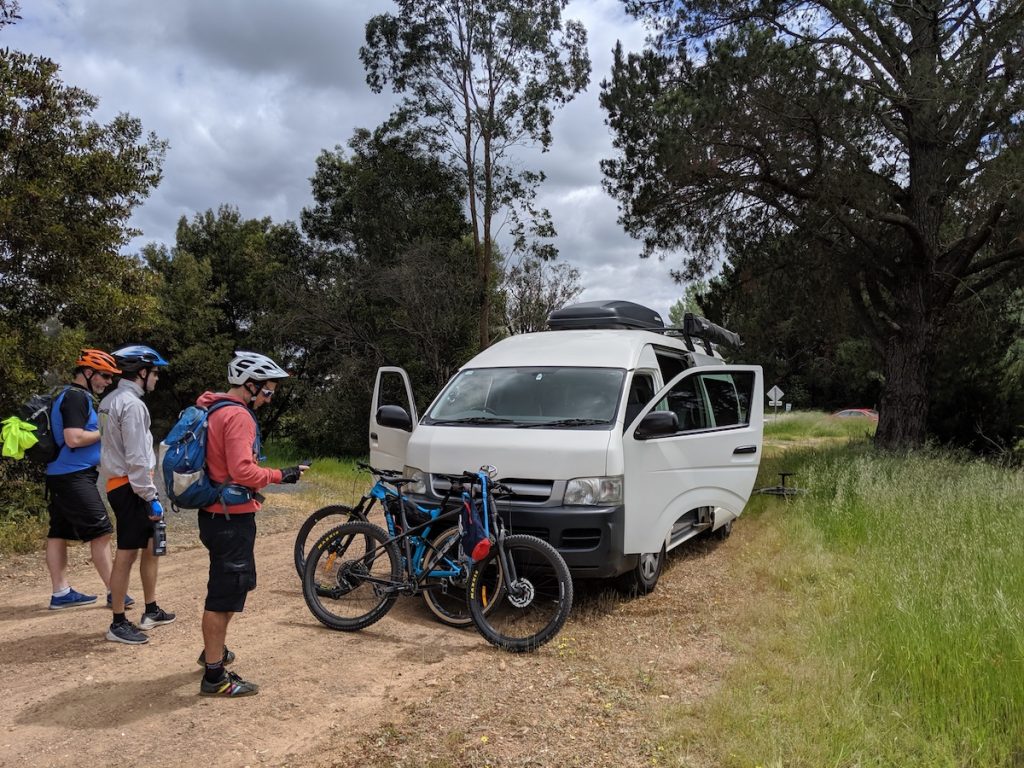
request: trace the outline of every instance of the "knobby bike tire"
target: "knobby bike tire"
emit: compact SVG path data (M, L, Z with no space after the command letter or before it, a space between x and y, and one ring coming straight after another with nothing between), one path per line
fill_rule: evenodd
M299 529L296 538L294 548L294 561L299 580L303 578L307 551L306 544L310 534L317 525L327 518L336 516L338 518L334 525L338 525L355 519L366 520L365 515L357 513L353 508L343 505L328 505L317 510L310 514Z
M333 528L318 539L307 558L303 578L303 594L308 607L319 621L332 629L347 631L360 630L380 620L391 608L397 597L397 591L382 592L378 585L365 579L370 576L389 585L401 584L404 580L397 549L383 528L364 521L353 521Z
M573 587L568 568L560 554L548 543L534 536L515 534L504 537L503 546L514 565L517 579L514 583L506 573L501 594L494 598L486 596L486 574L499 556L498 547L493 547L490 554L474 565L470 578L468 603L473 621L479 632L491 643L510 652L530 652L554 638L568 619L573 599Z
M468 605L468 574L466 579L458 580L449 578L444 579L445 589L436 586L440 580L427 581L422 596L427 607L440 622L452 627L463 628L471 626L473 621ZM432 546L435 551L454 561L458 561L460 532L457 528L450 528L443 531L433 539ZM492 572L486 577L490 594L498 596L501 589L501 578L500 567L495 567ZM429 547L424 556L425 561L437 556ZM492 607L497 602L491 601ZM420 563L421 567L428 563Z

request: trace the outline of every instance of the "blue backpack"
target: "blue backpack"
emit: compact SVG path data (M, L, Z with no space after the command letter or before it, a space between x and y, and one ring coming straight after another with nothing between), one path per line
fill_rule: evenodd
M161 465L167 496L175 507L194 509L199 509L223 502L222 495L230 481L219 484L211 483L206 470L207 435L209 415L225 406L246 407L240 403L229 400L221 400L206 408L192 405L183 411L177 422L163 442ZM257 436L254 451L259 452L259 428L257 422Z

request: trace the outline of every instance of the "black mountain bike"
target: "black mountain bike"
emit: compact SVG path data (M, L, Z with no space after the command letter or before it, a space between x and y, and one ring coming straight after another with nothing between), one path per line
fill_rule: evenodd
M308 606L316 618L333 630L356 631L371 625L386 615L399 595L431 594L437 603L443 600L449 611L468 608L469 619L483 636L494 645L513 652L531 651L555 637L570 615L574 588L565 561L550 544L533 536L509 533L495 506L495 496L510 492L491 478L497 472L492 468L455 476L439 476L448 481L460 504L431 510L430 519L422 523L410 518L408 510L423 510L400 494L401 485L412 481L399 477L379 481L396 487L395 530L387 530L364 520L347 522L322 535L313 546L306 560L302 590ZM489 544L489 551L475 561L463 551L464 532L475 524ZM421 535L433 525L447 529L434 539ZM460 526L453 530L446 522Z

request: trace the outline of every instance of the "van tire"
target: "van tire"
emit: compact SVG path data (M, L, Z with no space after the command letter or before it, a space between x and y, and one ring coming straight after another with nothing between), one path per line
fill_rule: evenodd
M735 518L732 518L724 525L713 531L712 534L715 539L722 541L728 538L731 534Z
M637 564L631 569L617 578L616 584L620 591L628 595L644 596L651 593L655 588L663 571L666 555L666 548L664 543L659 553L646 553L639 556Z

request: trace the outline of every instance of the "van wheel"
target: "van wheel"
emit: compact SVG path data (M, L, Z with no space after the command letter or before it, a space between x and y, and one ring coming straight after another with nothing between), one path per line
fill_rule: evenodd
M619 589L627 595L646 595L652 592L657 584L663 570L666 553L666 548L664 543L659 553L644 553L639 556L637 564L629 571L619 576L616 583Z
M713 531L713 536L718 540L725 540L730 536L733 528L734 518L729 520L726 524Z

